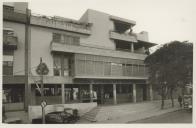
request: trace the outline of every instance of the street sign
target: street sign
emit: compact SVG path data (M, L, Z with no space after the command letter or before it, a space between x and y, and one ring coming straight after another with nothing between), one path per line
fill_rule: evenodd
M41 107L44 108L47 106L47 102L46 101L42 101L41 103Z

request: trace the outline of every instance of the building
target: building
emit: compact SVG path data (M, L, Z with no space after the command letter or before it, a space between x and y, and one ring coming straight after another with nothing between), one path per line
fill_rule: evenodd
M42 99L39 92L40 84L40 76L36 73L36 69L40 62L40 58L48 66L49 73L43 77L44 87L44 99L50 104L88 102L96 102L99 104L116 104L128 102L139 102L153 99L153 92L152 87L147 83L148 77L148 69L144 62L149 48L156 45L148 41L148 33L144 31L140 33L134 33L133 30L137 22L89 9L88 9L79 20L75 20L56 16L51 17L40 15L32 14L28 7L28 3L20 3L5 4L3 7L3 89L5 93L6 107L7 110L27 109L29 105L39 105Z

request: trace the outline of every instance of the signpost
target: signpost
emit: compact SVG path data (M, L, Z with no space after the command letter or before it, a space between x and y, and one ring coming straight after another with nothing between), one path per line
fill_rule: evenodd
M41 95L42 103L41 101L42 113L42 123L45 124L45 112L44 108L45 108L47 104L45 100L44 102L44 88L43 75L47 75L49 71L49 70L46 64L42 62L42 58L40 58L40 63L37 67L36 71L39 76L40 74L41 80Z
M45 107L47 106L47 102L43 100L41 103L42 111L42 123L45 124Z

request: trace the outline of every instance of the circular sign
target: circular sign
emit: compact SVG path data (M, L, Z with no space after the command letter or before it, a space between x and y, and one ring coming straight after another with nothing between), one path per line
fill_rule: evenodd
M41 104L42 109L43 108L47 106L47 102L46 101L42 101Z
M42 62L43 63L41 63L38 65L36 70L37 74L42 75L47 75L49 72L49 70L46 64Z

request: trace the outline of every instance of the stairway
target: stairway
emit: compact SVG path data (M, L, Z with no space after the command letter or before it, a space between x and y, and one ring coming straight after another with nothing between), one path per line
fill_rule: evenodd
M83 118L87 120L92 122L96 122L97 121L96 118L97 113L100 111L101 107L96 107L94 108L88 112L84 114L81 118Z

